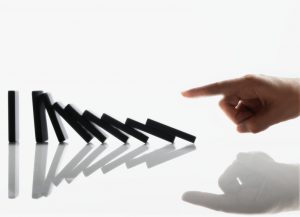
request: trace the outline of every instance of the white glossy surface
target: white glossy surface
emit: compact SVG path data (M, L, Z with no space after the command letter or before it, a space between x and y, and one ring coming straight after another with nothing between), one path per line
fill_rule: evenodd
M273 127L261 134L238 134L231 123L218 108L217 102L220 97L191 100L185 99L179 94L182 90L218 80L240 76L247 73L260 73L290 77L299 77L300 65L300 25L300 1L255 0L246 2L238 0L188 1L161 0L153 1L60 1L0 1L0 101L0 141L0 169L3 175L0 184L1 216L25 215L32 216L48 215L63 216L67 215L92 216L227 216L231 215L184 203L180 198L185 191L196 190L221 193L217 183L218 178L240 152L259 151L267 153L277 161L287 163L299 163L300 155L299 132L300 118ZM51 92L54 99L65 103L72 103L82 110L88 108L100 115L105 112L123 121L128 117L144 122L149 117L197 135L196 150L150 169L143 165L128 169L123 165L105 174L97 172L86 178L81 174L69 184L64 181L46 198L32 199L32 192L35 151L31 97L31 90L40 89ZM8 89L18 89L20 93L20 121L19 168L20 187L19 198L12 200L8 199L7 178L8 171L7 112L7 93ZM69 162L85 144L71 128L66 126L70 139L61 166ZM57 146L54 132L49 124L50 138L49 142L48 159L53 159ZM167 143L151 137L150 144L154 149L163 147ZM110 149L122 145L111 137L107 143ZM278 216L299 216L299 213L283 213ZM132 139L132 149L140 144ZM179 147L189 144L178 140ZM51 167L49 160L46 169Z

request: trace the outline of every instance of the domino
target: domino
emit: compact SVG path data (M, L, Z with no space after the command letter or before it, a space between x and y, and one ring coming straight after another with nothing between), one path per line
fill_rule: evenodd
M45 106L41 99L42 91L32 91L32 92L33 112L34 116L35 138L37 143L43 143L47 141L48 140L48 136L47 123L45 111Z
M159 130L164 131L167 133L183 139L188 141L194 143L196 139L196 137L192 135L185 132L179 130L166 125L158 122L151 119L147 119L146 124L147 125L151 127L155 128Z
M108 115L104 113L101 118L101 119L114 127L119 129L128 134L145 143L148 141L149 137L135 129L127 125Z
M8 135L9 143L17 143L19 140L19 96L18 91L8 91Z
M126 125L136 129L141 130L145 132L153 135L160 138L173 143L175 139L175 136L167 133L165 131L161 131L157 129L147 125L145 125L132 119L128 118L127 119L125 123Z
M53 103L51 98L50 94L46 93L45 92L42 96L43 101L53 127L56 134L57 138L60 143L64 142L68 137L64 127L59 116L55 111L52 106Z
M103 143L106 139L106 136L91 123L84 118L80 113L80 112L75 109L72 105L68 104L65 108L65 111L70 114L70 116L80 124L94 136L101 142Z
M67 112L64 109L60 104L56 102L53 106L53 109L69 124L84 140L88 143L92 140L93 136L86 130Z
M94 123L108 132L114 136L121 141L125 143L128 141L129 137L121 132L117 129L113 127L108 123L99 118L95 115L89 111L87 109L85 112L84 110L83 117L84 117L88 120Z

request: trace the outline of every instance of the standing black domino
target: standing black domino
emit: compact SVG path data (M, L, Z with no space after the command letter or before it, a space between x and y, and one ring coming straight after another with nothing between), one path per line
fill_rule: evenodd
M151 127L153 127L159 130L164 131L167 133L183 139L188 141L194 143L196 139L196 137L192 135L185 132L179 130L166 125L158 122L151 119L147 119L146 124L147 125Z
M67 112L64 109L60 104L56 102L53 106L54 110L68 123L84 140L88 143L93 139L93 136L86 130Z
M45 106L43 102L41 97L43 92L41 91L32 91L32 92L33 112L34 116L35 138L37 143L43 143L47 141L48 139L47 123L45 111Z
M19 139L19 98L18 91L8 91L8 120L9 138L9 143L17 143Z
M103 143L106 139L106 136L98 129L91 123L80 114L80 112L75 109L72 105L68 104L65 108L65 111L70 114L73 118L75 120L80 124L94 136L101 142Z
M108 123L116 128L117 128L134 137L139 140L145 143L148 141L149 137L142 133L127 125L108 115L104 113L101 118L104 121Z
M88 120L94 123L108 132L114 136L121 141L125 143L128 141L129 137L121 132L117 129L112 126L108 123L99 118L95 115L89 111L87 110L83 113L83 117L84 117Z
M125 124L129 126L153 135L160 138L173 143L175 139L175 136L167 133L165 131L161 131L157 129L147 125L145 125L132 119L128 118L125 123Z
M64 127L59 116L55 111L52 106L53 103L51 97L48 93L44 93L42 96L42 98L46 108L48 114L53 127L56 134L57 138L60 143L64 142L68 137Z

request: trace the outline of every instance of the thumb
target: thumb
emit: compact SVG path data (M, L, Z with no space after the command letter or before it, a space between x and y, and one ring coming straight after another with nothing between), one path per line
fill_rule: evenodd
M236 203L235 197L228 196L224 195L219 195L210 193L195 191L188 191L183 194L182 199L183 201L197 205L205 207L210 209L227 212L231 212L235 209Z

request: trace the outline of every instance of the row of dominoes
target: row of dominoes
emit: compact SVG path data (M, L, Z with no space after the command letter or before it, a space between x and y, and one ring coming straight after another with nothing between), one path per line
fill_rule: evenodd
M95 137L102 143L106 140L107 136L102 132L101 127L103 129L121 141L126 143L131 136L145 143L148 141L149 137L145 133L152 135L173 143L176 137L195 143L196 137L190 134L158 122L148 118L145 124L144 124L129 118L124 123L104 113L101 117L99 117L87 109L82 113L72 105L70 104L64 107L59 102L53 102L50 94L42 91L32 91L32 97L34 120L35 133L36 143L43 143L48 141L48 133L46 113L48 114L56 135L59 142L64 142L68 137L60 118L61 117L88 143ZM18 133L18 91L9 91L8 96L9 142L11 143L18 142L19 138Z

